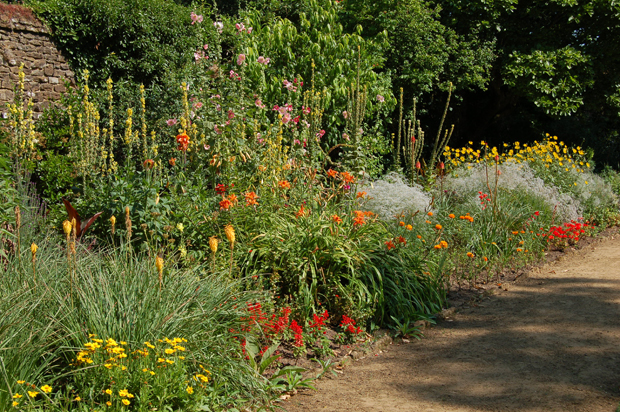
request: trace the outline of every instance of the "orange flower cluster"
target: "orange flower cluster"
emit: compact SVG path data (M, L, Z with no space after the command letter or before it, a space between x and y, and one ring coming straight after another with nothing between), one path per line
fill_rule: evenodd
M257 199L259 198L258 197L255 192L248 192L243 196L245 196L246 206L257 206L258 204Z
M356 211L352 212L357 216L354 219L354 226L361 226L365 224L365 220L364 213L363 211Z
M368 193L364 191L362 192L357 192L356 198L364 198L367 194Z
M287 180L283 180L279 182L278 185L281 189L290 189L291 187L290 182L287 181Z
M303 217L307 216L310 212L310 211L305 209L304 205L302 205L298 212L295 214L296 218Z
M342 219L337 215L332 215L332 221L338 224L342 223Z
M338 172L334 170L330 169L329 169L327 173L329 177L334 178L334 179L338 176Z
M464 220L468 220L469 222L473 222L474 218L469 215L469 213L468 213L464 216L459 216L460 219Z
M387 247L388 251L395 247L394 243L390 240L391 241L386 241L385 244Z
M445 241L440 241L439 244L435 245L434 248L437 249L448 248L448 243Z
M190 140L188 135L184 132L184 133L177 135L176 138L177 144L179 145L178 148L179 151L187 151Z
M341 172L341 175L344 182L348 184L350 183L354 183L355 179L355 177L349 173L347 172Z
M238 202L238 198L234 194L230 194L228 197L222 196L222 201L219 202L220 209L223 210L227 210L231 208Z

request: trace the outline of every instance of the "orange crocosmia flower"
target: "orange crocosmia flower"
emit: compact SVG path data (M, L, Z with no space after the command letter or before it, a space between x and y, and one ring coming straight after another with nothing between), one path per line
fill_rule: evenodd
M364 191L362 192L357 192L356 198L364 198L367 194L368 193Z
M456 218L455 217L455 215L453 214L449 214L448 217L452 219Z
M176 162L177 159L175 158L170 158L168 162L169 162L170 166L175 166Z
M219 202L220 209L224 210L228 210L229 209L233 206L232 202L228 199L227 198L223 198L223 200Z
M522 249L521 248L517 248L516 251L518 252L522 252Z
M398 240L398 242L403 244L405 245L407 244L407 240L402 236L399 236L397 240Z
M520 232L516 231L513 231L512 234L514 235L516 235Z
M251 206L258 205L258 203L256 199L258 199L258 196L254 193L256 192L248 192L246 193L245 194L246 206Z
M388 249L388 251L395 247L394 243L391 241L386 241L385 243Z
M332 169L329 169L327 173L329 177L334 178L336 178L338 174L338 172Z
M332 215L332 221L333 221L338 224L342 223L342 219L337 215Z
M371 211L365 211L364 214L364 216L369 217L375 216L373 215L375 214Z
M278 184L281 189L290 189L291 187L290 183L286 180L282 180L284 181L280 181Z
M411 231L413 229L412 225L407 225L406 228L406 230Z
M433 212L430 212L430 211L426 214L429 216L433 216Z
M236 195L231 193L228 197L228 200L232 203L234 204L238 202L238 199Z
M355 178L350 173L346 172L342 172L341 175L345 183L350 183L354 182Z
M467 256L471 258L475 257L473 256L475 255L471 252L467 252Z
M440 230L442 229L442 226L440 224L436 224L435 227L435 229Z
M405 227L405 222L401 221L399 222L399 226L403 227L404 225Z

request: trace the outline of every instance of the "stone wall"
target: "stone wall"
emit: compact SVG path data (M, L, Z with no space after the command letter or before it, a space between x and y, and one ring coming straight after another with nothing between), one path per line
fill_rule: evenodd
M3 116L7 111L6 104L13 101L14 93L14 87L18 81L18 73L20 65L24 63L25 83L25 93L33 99L35 113L39 113L52 102L60 100L61 93L65 91L64 80L66 79L73 83L75 78L66 61L50 39L49 30L42 22L35 17L30 9L17 5L0 4L0 112Z

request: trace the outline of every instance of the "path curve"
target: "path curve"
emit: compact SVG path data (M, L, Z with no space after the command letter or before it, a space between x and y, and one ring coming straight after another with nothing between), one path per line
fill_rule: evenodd
M601 241L563 259L534 270L504 291L484 301L479 307L462 310L452 318L425 332L425 339L400 346L394 344L381 354L355 362L336 378L322 380L316 384L318 392L301 392L282 404L288 412L317 411L429 411L442 412L501 411L568 411L609 412L616 411L620 397L620 235Z

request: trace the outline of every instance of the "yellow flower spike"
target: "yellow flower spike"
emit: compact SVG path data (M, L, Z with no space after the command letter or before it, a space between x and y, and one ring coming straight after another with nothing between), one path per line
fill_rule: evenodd
M231 245L231 248L234 248L235 238L235 231L233 226L229 224L227 225L226 225L224 229L225 233L226 236Z
M32 243L30 248L31 250L31 251L33 258L35 257L38 249L38 246L34 243Z
M219 241L218 240L215 236L211 236L209 239L209 245L210 249L214 255L217 252L218 246Z
M72 227L71 222L67 220L66 220L62 222L63 230L66 236L69 237L70 233L71 233Z

